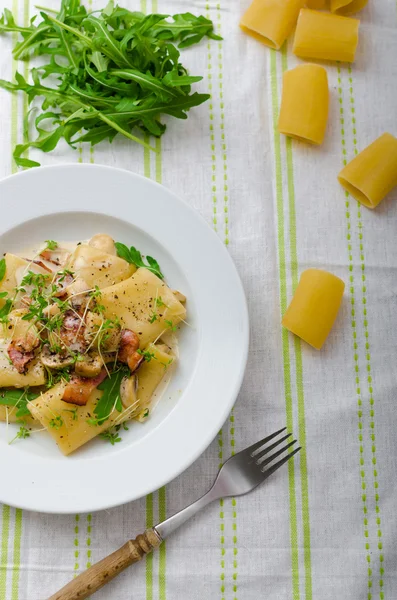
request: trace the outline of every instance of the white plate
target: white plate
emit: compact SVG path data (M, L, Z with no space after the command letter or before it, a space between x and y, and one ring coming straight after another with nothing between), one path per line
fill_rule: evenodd
M0 181L2 216L0 223L0 252L16 251L47 239L66 240L86 239L98 232L107 232L119 241L135 246L158 260L169 284L187 294L189 327L183 326L180 335L180 361L165 395L146 424L134 423L122 435L123 441L113 446L102 440L93 441L69 457L63 457L46 432L36 433L27 439L8 444L5 423L0 426L1 481L0 501L29 510L57 513L89 512L116 506L141 497L169 482L195 461L213 439L226 419L239 391L247 358L249 328L246 301L240 280L230 256L217 236L196 212L165 188L147 179L126 171L95 165L65 165L30 170ZM15 426L10 425L8 435L10 440Z

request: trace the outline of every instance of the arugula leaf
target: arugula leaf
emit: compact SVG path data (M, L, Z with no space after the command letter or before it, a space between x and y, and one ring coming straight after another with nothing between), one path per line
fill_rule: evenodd
M94 410L94 414L96 415L96 423L99 425L103 424L109 417L115 408L118 412L122 412L122 407L120 389L121 382L124 377L130 373L128 369L122 368L119 370L114 372L99 385L98 384L98 389L104 392L97 404Z
M88 12L79 0L62 0L59 11L42 8L38 18L34 17L26 27L19 26L7 8L0 17L0 33L10 33L21 37L13 49L14 60L24 60L36 56L43 57L41 66L31 69L32 82L28 82L17 71L14 82L0 80L0 87L12 92L24 91L29 103L41 102L41 114L34 120L31 111L27 111L25 132L29 132L28 121L34 121L36 132L34 140L25 135L24 143L16 146L13 156L17 165L24 168L37 167L40 163L24 156L29 147L51 152L63 138L74 149L78 142L87 142L93 145L105 140L111 141L119 134L154 151L136 131L159 137L164 134L166 127L160 120L163 114L186 120L188 111L209 99L209 95L191 91L191 86L203 78L189 75L180 61L180 53L176 45L187 47L199 42L205 37L217 40L221 38L214 33L213 23L202 16L196 16L189 12L172 16L165 14L144 14L116 6L112 0L101 10ZM43 86L43 80L51 76L51 87ZM39 123L48 118L45 130Z
M130 249L125 245L119 242L115 242L115 246L117 251L117 255L127 261L128 263L133 264L138 267L143 267L149 270L161 279L164 279L164 276L157 261L151 256L146 256L147 264L145 264L141 254L135 247L131 246Z
M0 261L0 280L1 282L4 278L6 271L6 262L5 258L2 258Z
M33 392L29 392L29 388L24 388L26 389L18 390L14 389L10 390L2 390L0 393L0 405L13 406L17 407L16 417L21 418L25 416L31 416L31 414L27 407L28 402L34 400L41 394Z
M4 323L8 322L8 316L11 311L13 306L13 302L11 299L7 299L4 304L2 308L0 308L0 323Z

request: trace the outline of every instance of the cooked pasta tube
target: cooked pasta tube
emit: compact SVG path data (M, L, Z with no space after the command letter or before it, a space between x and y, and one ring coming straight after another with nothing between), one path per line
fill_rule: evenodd
M301 9L299 16L294 40L293 51L299 58L350 62L354 62L358 39L359 20L347 17L306 9Z
M381 201L397 184L397 139L389 133L384 133L346 165L338 175L338 179L341 184L354 198L367 207L371 209L375 208Z
M282 325L290 331L301 338L316 349L321 349L332 328L341 304L345 285L343 281L334 275L326 271L317 269L308 269L303 272L293 298L282 320Z
M78 406L67 403L62 400L65 388L65 383L59 383L29 403L28 407L33 417L39 421L48 431L62 452L67 455L97 436L115 425L130 419L133 413L134 405L131 405L131 409L123 407L124 411L120 412L113 408L107 420L99 425L94 423L94 410L103 392L97 389L93 390L86 405Z
M275 49L279 49L292 31L296 23L300 9L304 6L306 0L254 0L243 16L240 23L241 28L246 32L268 46Z
M369 0L331 0L330 4L331 12L341 15L350 15L355 13L363 9L367 4Z
M326 0L307 0L306 5L306 7L311 9L318 10L326 9L328 5L328 1Z
M328 115L329 95L327 73L322 66L311 64L304 64L284 73L282 97L278 126L279 131L288 136L315 144L321 144L324 139Z
M72 256L68 267L73 273L75 278L83 280L89 288L96 286L100 288L107 287L129 278L136 270L135 266L131 265L121 258L108 253L99 248L84 244L78 245Z
M136 394L139 405L139 411L134 418L141 422L145 421L149 414L151 407L157 400L155 392L169 368L174 364L175 356L171 354L166 346L161 344L160 345L150 344L146 349L146 355L150 357L150 360L144 362L137 372L137 390Z
M150 271L144 268L139 268L133 276L122 282L102 290L101 302L104 308L104 314L106 318L111 319L117 318L123 326L137 333L140 339L140 347L144 348L168 329L173 329L186 315L186 309L177 299L175 295L165 283Z

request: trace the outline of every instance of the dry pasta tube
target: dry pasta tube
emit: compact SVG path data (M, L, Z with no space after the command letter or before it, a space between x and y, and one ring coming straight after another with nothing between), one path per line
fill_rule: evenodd
M342 169L337 178L341 184L354 198L367 207L371 209L375 208L381 201L397 184L397 139L389 133L385 133L367 147Z
M355 13L363 9L367 4L369 0L331 0L330 4L331 12L341 15L350 15Z
M316 10L320 10L328 8L328 1L326 0L307 0L306 5L306 7L312 9Z
M324 139L328 115L329 95L327 73L322 66L311 64L304 64L284 73L282 98L278 126L279 131L288 136L315 144L321 144Z
M240 25L243 30L266 45L275 49L279 49L292 31L296 23L300 9L304 6L305 0L254 0L241 19Z
M316 349L320 350L331 330L340 307L345 286L343 281L334 275L326 271L317 269L308 269L303 272L293 298L282 320L282 325L290 331L301 338Z
M327 60L347 62L353 62L355 58L355 54L358 42L358 38L359 20L347 17L320 12L307 9L301 9L299 16L295 36L293 48L293 52L298 56L305 59L312 59Z

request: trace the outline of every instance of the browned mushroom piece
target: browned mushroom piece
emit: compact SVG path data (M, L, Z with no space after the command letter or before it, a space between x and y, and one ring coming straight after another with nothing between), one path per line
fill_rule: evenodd
M100 373L94 378L86 378L73 374L65 388L62 399L64 402L81 406L86 405L91 394L96 387L106 378L107 374L106 370L102 369Z
M40 354L40 360L44 366L50 369L57 370L61 369L66 368L72 365L74 361L73 357L69 354L65 353L52 352L47 344L43 348Z
M124 377L121 382L120 389L120 395L122 404L124 409L131 409L131 415L134 408L138 403L136 394L138 381L135 375L128 377Z
M123 329L121 333L120 348L119 346L118 360L121 362L126 363L132 372L133 372L139 367L143 360L143 356L138 352L139 346L139 338L137 334L131 330L127 329Z
M96 377L100 373L103 366L103 361L101 357L97 351L91 351L86 354L82 355L80 360L76 360L75 369L76 374L83 377L90 378Z

